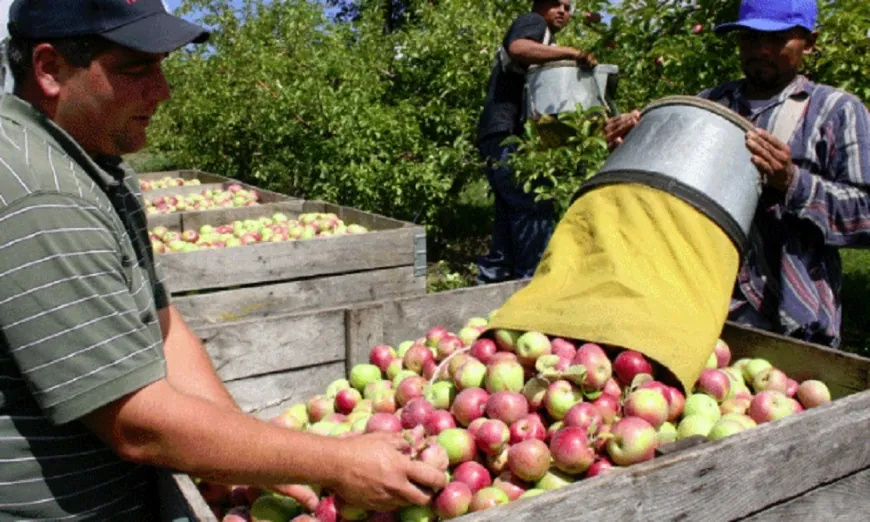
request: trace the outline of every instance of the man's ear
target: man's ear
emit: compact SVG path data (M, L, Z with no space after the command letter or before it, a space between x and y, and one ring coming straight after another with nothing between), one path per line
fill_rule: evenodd
M41 43L34 47L32 58L34 79L38 87L45 97L50 98L54 98L58 96L63 85L72 72L72 68L62 55L50 43Z

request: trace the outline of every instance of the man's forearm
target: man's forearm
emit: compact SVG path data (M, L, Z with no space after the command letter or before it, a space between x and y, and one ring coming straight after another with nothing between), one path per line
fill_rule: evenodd
M556 46L545 45L535 41L527 39L519 39L510 44L508 52L512 60L514 60L525 65L536 65L558 60L573 60L578 58L579 51L570 47Z
M272 425L236 411L231 411L207 400L179 392L164 379L83 418L83 422L123 458L136 462L183 471L197 477L220 483L260 484L311 483L329 485L335 482L341 449L338 440L290 430Z
M182 316L174 306L170 306L159 311L161 327L163 334L165 355L167 362L167 379L175 388L184 393L202 398L231 409L238 410L237 405L218 376L207 352L199 339L187 325Z

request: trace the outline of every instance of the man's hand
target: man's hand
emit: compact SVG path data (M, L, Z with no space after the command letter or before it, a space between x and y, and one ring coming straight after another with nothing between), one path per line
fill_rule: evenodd
M317 509L320 500L314 490L307 486L301 485L281 485L279 486L270 486L263 489L269 489L276 492L294 499L307 510L312 512Z
M442 489L446 484L446 477L444 472L425 463L413 461L401 451L408 449L408 442L398 434L374 433L343 438L341 448L343 465L337 470L338 478L336 483L328 485L341 499L349 505L375 511L387 511L413 504L422 506L427 504L433 499L433 492Z
M746 133L746 145L751 154L751 161L758 169L762 177L763 183L783 192L787 191L797 172L792 162L790 147L768 132L762 129L756 129Z
M642 114L636 110L629 113L627 113L611 118L606 122L604 130L605 138L609 149L612 150L622 144L625 135L639 123Z
M597 60L594 53L576 49L573 50L577 52L573 58L582 69L591 69L597 66L598 64Z

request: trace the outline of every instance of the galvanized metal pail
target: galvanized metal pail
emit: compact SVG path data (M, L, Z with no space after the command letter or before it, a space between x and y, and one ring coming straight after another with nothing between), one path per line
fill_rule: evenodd
M604 106L615 112L612 102L618 80L618 67L614 65L599 65L590 70L581 69L575 61L557 61L538 66L530 67L526 75L526 118L536 120L545 115L554 115L575 110L578 103L584 110L596 106Z
M734 242L739 252L743 254L762 188L760 174L751 161L751 156L745 144L745 133L754 128L753 124L728 108L708 100L690 96L672 96L655 101L643 109L639 124L624 137L624 142L611 154L601 169L580 188L579 195L601 185L620 183L638 183L665 191L687 202L715 222Z

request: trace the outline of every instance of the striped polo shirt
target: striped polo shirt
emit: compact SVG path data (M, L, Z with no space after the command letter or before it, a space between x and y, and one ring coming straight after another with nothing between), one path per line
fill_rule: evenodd
M23 520L143 520L153 516L155 469L121 460L76 419L165 376L165 361L157 310L168 305L167 294L158 278L148 237L142 198L135 175L116 157L95 162L61 129L25 101L7 93L0 102L0 358L0 519Z

